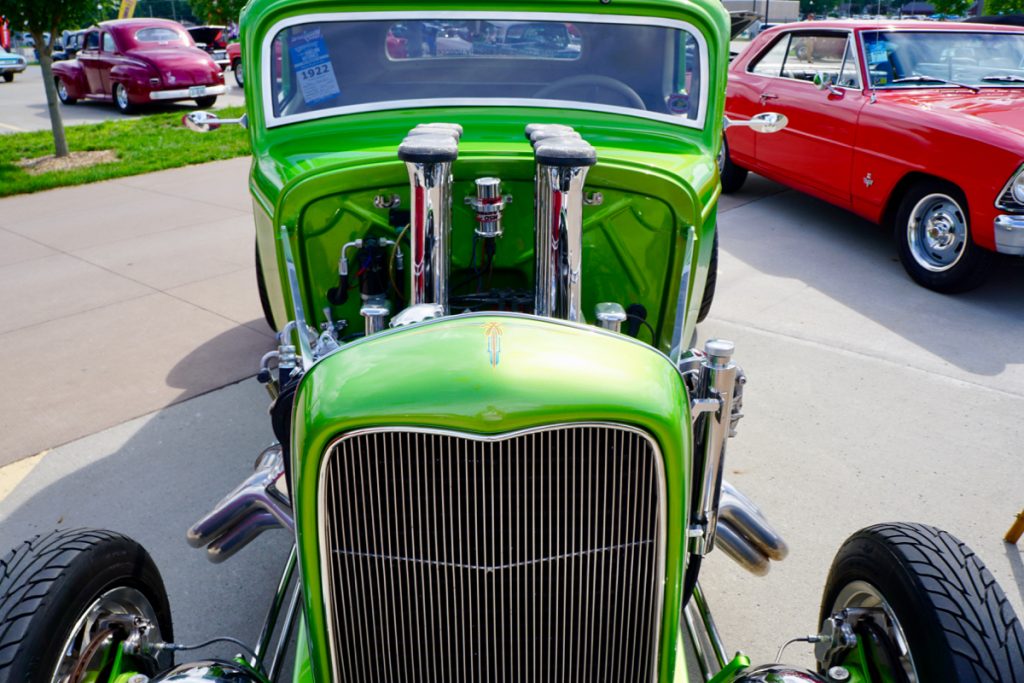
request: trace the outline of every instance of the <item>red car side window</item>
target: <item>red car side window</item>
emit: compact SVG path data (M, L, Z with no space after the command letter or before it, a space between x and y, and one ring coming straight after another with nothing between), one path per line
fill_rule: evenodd
M771 48L766 50L753 61L748 67L748 72L763 76L778 77L780 76L786 53L787 53L790 40L790 34L784 34L773 44Z

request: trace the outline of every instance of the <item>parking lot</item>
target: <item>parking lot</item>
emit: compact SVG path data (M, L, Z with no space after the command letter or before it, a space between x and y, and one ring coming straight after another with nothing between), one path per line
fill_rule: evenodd
M0 134L50 129L50 121L40 66L31 65L10 83L0 81ZM124 118L111 102L89 101L82 100L71 106L61 106L61 114L66 125L93 123ZM225 83L228 87L228 94L219 97L213 109L244 105L244 93L236 84L230 70L225 75ZM152 107L149 111L160 112L178 111L187 112L195 107L191 102L175 104L166 104Z
M246 189L247 160L241 159L0 201L0 284L5 326L0 331L0 355L10 358L0 456L17 461L0 471L0 547L56 527L101 526L129 533L151 550L168 584L178 640L192 642L223 634L253 639L288 547L284 532L271 532L229 562L215 567L183 541L185 528L247 474L259 449L272 440L263 389L252 379L260 353L273 343L260 315L251 268L252 236ZM743 646L756 661L772 660L783 641L814 631L820 593L833 554L845 537L863 525L884 521L922 521L945 527L972 545L1000 580L1018 612L1024 613L1024 564L1020 550L999 540L1024 501L1024 472L1020 469L1024 405L1024 267L1006 261L983 288L959 297L941 296L910 282L883 231L828 205L754 176L741 193L723 198L720 212L721 258L717 301L698 335L732 338L749 379L739 437L730 443L726 476L759 504L791 544L791 556L760 580L716 552L701 576L728 647ZM797 645L785 659L810 664L810 647Z

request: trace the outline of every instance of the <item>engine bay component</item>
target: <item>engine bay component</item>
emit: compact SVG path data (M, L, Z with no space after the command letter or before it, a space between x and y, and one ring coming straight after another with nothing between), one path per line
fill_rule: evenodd
M555 317L578 322L584 322L581 307L582 225L583 188L588 170L598 161L593 147L578 137L559 136L553 137L541 137L534 147L536 166L535 186L536 208L535 239L535 315ZM533 138L542 133L544 129L534 130Z
M398 147L398 157L406 163L409 176L411 201L410 246L412 265L410 269L410 304L439 304L447 314L450 258L452 163L458 156L458 133L451 129L447 134L432 132L416 134L412 131Z
M625 311L621 304L614 302L603 302L597 304L595 308L595 317L600 327L616 332L620 332L622 323L628 318Z
M784 665L773 664L758 667L745 671L739 677L735 679L735 683L827 683L826 679L813 672Z
M475 197L466 197L466 203L472 207L476 213L477 224L475 230L476 235L485 239L494 239L502 236L502 213L507 202L511 201L511 197L504 197L501 192L501 179L492 177L483 177L475 180L476 193Z
M386 329L388 317L390 316L390 308L380 303L369 302L360 309L360 313L365 322L365 335L370 336Z
M406 308L393 317L390 322L390 328L396 328L414 324L442 317L446 314L443 309L439 304L416 304Z

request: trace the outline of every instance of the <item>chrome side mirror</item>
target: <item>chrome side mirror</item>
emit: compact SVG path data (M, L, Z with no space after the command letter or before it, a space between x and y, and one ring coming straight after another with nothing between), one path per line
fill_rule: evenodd
M827 90L830 94L837 95L841 93L836 87L832 76L825 74L822 72L816 72L813 81L815 86L818 90L825 91Z
M247 114L237 119L221 119L216 115L207 111L199 110L187 114L183 117L182 122L185 127L194 132L203 133L207 133L218 129L223 125L240 125L245 129L247 126Z
M737 121L731 120L726 117L724 124L725 128L736 126L746 126L759 133L773 133L783 130L788 124L788 117L783 114L772 112L766 112L756 115L745 121Z

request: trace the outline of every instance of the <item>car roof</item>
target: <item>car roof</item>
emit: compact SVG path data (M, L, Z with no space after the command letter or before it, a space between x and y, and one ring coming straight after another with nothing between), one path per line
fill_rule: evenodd
M938 30L980 32L1001 32L1020 33L1024 32L1021 28L1012 26L998 26L972 23L968 24L961 22L945 22L921 20L893 20L889 19L867 20L833 20L807 21L776 25L764 32L773 34L786 30L812 30L816 29L837 30L867 30L918 31L923 30L934 31Z
M184 27L178 22L166 19L152 18L134 18L132 19L125 19L104 21L99 23L98 27L110 29L120 29L129 30L133 28L139 28L160 26L172 28L183 29Z

